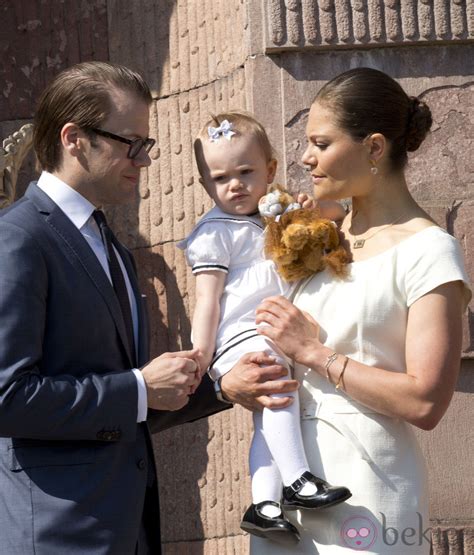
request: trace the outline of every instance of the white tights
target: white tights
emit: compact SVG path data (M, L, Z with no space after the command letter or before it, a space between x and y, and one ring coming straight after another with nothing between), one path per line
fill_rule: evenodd
M301 435L298 392L290 394L280 394L273 397L294 396L294 401L288 408L280 409L264 409L262 413L258 412L253 412L254 432L250 452L250 471L252 479L252 498L254 504L267 500L279 502L281 497L282 483L286 486L290 485L309 469ZM279 358L278 363L287 365Z
M282 483L287 486L299 478L309 468L304 449L300 426L299 397L297 392L273 395L279 397L294 396L294 401L288 408L271 410L266 408L261 412L253 412L254 432L250 452L250 471L252 479L252 496L254 505L263 501L280 502L282 490ZM241 344L240 348L245 348L245 352L252 352L263 351L276 359L276 363L288 367L286 360L271 341L261 335L256 337L252 337ZM219 360L211 371L213 379L217 379L231 369L244 351L237 352L233 349L229 349ZM287 374L283 379L291 379Z

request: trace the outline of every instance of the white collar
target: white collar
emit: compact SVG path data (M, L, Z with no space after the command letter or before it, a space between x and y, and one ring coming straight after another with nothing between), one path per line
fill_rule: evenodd
M94 205L79 193L60 179L49 172L43 171L36 185L54 201L65 214L79 230L85 225L96 208Z
M263 224L259 213L254 214L250 215L236 215L230 214L225 212L217 206L215 206L210 210L197 222L197 226L209 220L229 220L235 222L242 222L244 223L251 222L257 225L263 229Z

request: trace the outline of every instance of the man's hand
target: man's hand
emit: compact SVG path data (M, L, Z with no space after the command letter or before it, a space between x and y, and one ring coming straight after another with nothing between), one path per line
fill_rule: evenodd
M157 410L177 410L185 406L189 400L189 395L195 388L200 379L197 370L198 369L195 359L197 355L197 350L169 353L165 353L154 359L141 369L147 390L148 407Z
M222 377L220 383L222 392L225 398L234 403L238 403L249 410L261 410L265 408L283 408L289 406L293 401L293 397L270 397L270 395L292 392L298 390L299 384L297 380L279 380L277 379L287 375L287 368L276 363L274 358L262 352L244 354L231 370Z

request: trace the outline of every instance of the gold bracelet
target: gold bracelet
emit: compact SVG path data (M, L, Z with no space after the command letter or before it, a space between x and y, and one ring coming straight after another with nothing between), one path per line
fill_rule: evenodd
M326 376L329 383L332 383L329 373L329 368L333 362L337 359L339 353L335 352L330 355L327 356L326 362L324 366L326 372Z
M335 389L337 390L341 388L344 390L343 383L343 376L348 363L349 359L346 355L343 364L342 369L340 374L336 386L335 384Z

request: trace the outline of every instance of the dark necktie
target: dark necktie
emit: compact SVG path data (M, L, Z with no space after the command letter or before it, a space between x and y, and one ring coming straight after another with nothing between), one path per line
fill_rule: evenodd
M113 287L117 296L120 305L129 343L130 351L134 359L134 351L134 342L133 323L128 293L123 273L113 247L114 236L107 223L104 213L99 210L95 210L93 216L99 228L105 248L109 266Z

